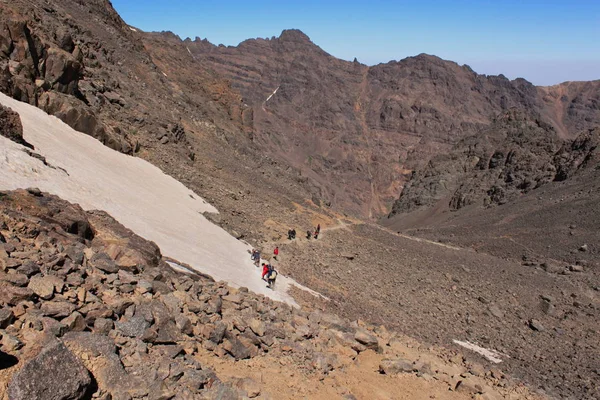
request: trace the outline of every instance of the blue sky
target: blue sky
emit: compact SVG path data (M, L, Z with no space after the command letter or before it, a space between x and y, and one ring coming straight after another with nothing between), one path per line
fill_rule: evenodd
M216 44L236 45L247 38L278 36L283 29L294 28L302 30L318 45L330 54L343 59L352 60L355 56L361 62L371 65L423 53L433 54L463 64L468 64L477 72L487 74L503 74L510 78L523 77L538 85L550 85L569 80L587 80L600 79L600 0L482 0L394 1L386 0L278 1L158 0L112 0L114 6L127 23L146 31L170 30L182 37L203 37Z

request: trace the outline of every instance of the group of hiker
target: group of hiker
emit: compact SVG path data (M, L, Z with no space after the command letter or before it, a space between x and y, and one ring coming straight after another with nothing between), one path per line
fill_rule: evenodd
M274 289L275 283L278 273L270 261L269 263L263 262L262 265L262 274L261 278L267 282L269 288ZM251 258L255 266L259 267L261 260L261 254L260 250L253 249L251 253ZM311 230L307 230L307 239L312 239L310 238L318 239L321 228L319 223L313 233ZM288 239L293 241L296 237L296 230L291 228L288 232ZM279 248L280 247L276 246L273 251L273 259L276 260L279 255Z
M262 263L263 270L261 278L267 282L269 288L274 289L275 282L278 274L276 270L273 265L269 262L270 263ZM251 258L253 261L255 266L258 268L261 260L261 254L259 250L252 249ZM274 250L273 258L276 260L279 253L279 249L277 246Z
M313 232L312 230L307 230L306 233L306 238L310 240L310 239L315 238L313 239L318 239L318 238L321 228L319 223ZM296 237L296 230L293 228L288 230L288 240L294 240Z
M314 234L311 230L307 230L307 233L306 238L310 240L311 238L318 239L319 234L321 229L320 224L318 224L314 231Z

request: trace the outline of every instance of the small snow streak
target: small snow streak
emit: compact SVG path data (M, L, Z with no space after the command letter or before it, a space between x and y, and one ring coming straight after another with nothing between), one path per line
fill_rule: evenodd
M134 32L138 32L137 29L133 28L134 27L129 27L130 30Z
M275 94L276 94L280 87L279 85L273 92L265 101L266 104Z
M453 340L454 343L465 348L470 350L482 356L491 362L498 364L502 362L501 356L504 356L496 350L486 349L474 344L467 341L463 342L464 341Z

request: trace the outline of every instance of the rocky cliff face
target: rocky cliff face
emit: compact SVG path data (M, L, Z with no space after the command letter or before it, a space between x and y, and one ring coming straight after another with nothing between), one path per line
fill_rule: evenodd
M254 139L264 151L290 164L315 183L315 199L369 217L385 214L414 170L422 169L431 157L449 150L459 141L492 126L499 115L513 108L553 128L550 140L573 137L583 129L594 127L600 118L597 84L566 84L551 88L537 88L523 79L511 81L502 76L480 76L469 68L428 55L422 55L371 67L334 58L315 45L302 32L290 30L275 38L248 40L235 47L214 46L203 40L186 40L185 44L199 62L230 79L234 88L240 91L246 104L252 108Z

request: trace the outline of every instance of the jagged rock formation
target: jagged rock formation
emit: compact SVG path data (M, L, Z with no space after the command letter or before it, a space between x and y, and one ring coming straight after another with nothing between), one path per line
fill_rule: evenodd
M553 181L562 181L570 177L582 168L594 168L598 161L596 151L600 138L598 130L590 130L581 134L576 139L565 142L559 138L554 128L539 119L531 118L523 112L513 109L498 117L490 127L457 143L449 153L433 157L425 167L414 174L394 206L390 218L395 215L435 206L439 201L443 202L438 209L457 210L472 204L483 206L500 205Z

